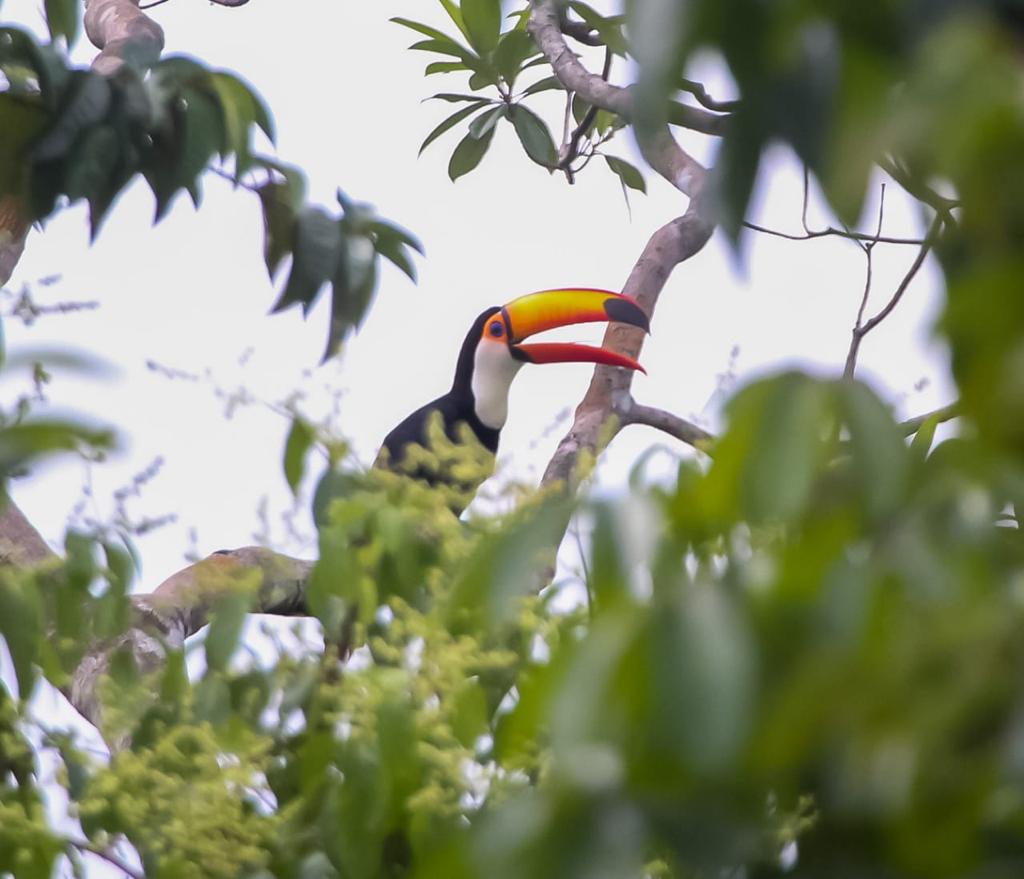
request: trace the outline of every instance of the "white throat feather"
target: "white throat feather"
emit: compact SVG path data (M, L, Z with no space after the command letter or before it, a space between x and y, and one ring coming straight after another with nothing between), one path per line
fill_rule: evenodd
M474 355L474 365L471 383L475 413L482 423L491 429L500 430L504 425L507 418L509 387L524 362L514 358L504 340L499 341L481 338Z

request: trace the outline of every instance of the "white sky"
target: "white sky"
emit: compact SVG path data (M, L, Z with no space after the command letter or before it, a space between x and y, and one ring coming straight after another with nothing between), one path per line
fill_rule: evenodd
M314 419L329 410L332 393L341 392L341 428L367 464L387 431L413 409L447 389L464 332L481 309L538 289L569 284L620 288L650 233L684 209L684 198L653 174L647 174L650 196L634 194L629 218L615 178L597 161L571 185L527 161L510 126L503 123L481 168L453 185L445 175L449 154L461 135L450 131L417 160L417 147L430 129L456 107L420 99L437 91L465 91L452 77L422 77L430 55L405 51L415 35L387 21L392 14L443 22L432 4L417 1L254 3L232 10L192 0L175 0L150 11L166 31L166 54L183 52L242 75L262 93L277 119L280 157L307 170L312 196L330 207L337 186L415 232L426 246L418 287L387 266L368 320L337 362L317 368L326 336L326 307L304 322L297 311L269 317L276 294L263 267L261 220L256 197L209 176L199 212L183 197L161 225L150 227L154 201L144 183L137 184L115 205L95 246L88 245L84 208L67 210L31 239L9 287L59 273L63 282L34 292L41 301L98 300L98 311L41 320L31 328L7 321L9 350L38 345L68 345L100 354L118 369L111 379L78 380L58 371L49 397L120 429L124 450L91 472L97 509L109 516L112 492L160 455L166 464L131 507L137 516L177 515L176 522L137 539L144 566L137 590L148 591L183 564L194 532L198 554L253 543L265 498L276 549L312 557L314 547L287 541L280 516L292 506L280 464L288 422L261 406L241 407L230 419L213 388L245 389L256 398L278 402L299 386L312 394L306 409ZM833 239L796 243L759 235L749 240L745 268L737 268L723 235L717 234L698 256L675 271L662 296L641 360L650 374L633 382L636 399L716 424L713 394L736 346L738 380L797 365L825 375L841 372L863 284L864 257L854 245ZM897 310L861 346L860 371L905 417L932 409L953 399L944 350L930 340L940 275L929 260ZM567 423L548 430L561 412L576 405L590 378L585 364L525 368L515 383L500 452L506 473L536 482ZM59 545L69 512L81 496L85 467L73 462L46 467L13 485L14 498L51 543ZM750 219L798 232L801 202L800 168L786 151L773 152ZM599 472L604 486L620 486L638 454L652 443L680 444L648 429L632 428L616 438ZM914 256L913 247L876 247L872 314L886 301ZM921 234L912 206L890 186L884 230L891 235ZM4 0L3 20L39 27L39 0ZM145 367L149 360L211 379L175 382ZM561 105L550 95L537 104L559 136ZM729 97L727 85L709 64L700 70L715 97ZM698 134L681 139L698 156L711 160L713 144ZM620 135L608 151L639 162L629 137ZM597 342L604 328L594 325L570 331L573 340ZM24 383L9 375L0 389L8 401ZM813 227L830 222L815 198L810 214ZM74 56L86 64L94 52L82 38ZM305 503L297 521L309 532ZM876 200L863 226L873 229Z
M88 246L83 207L66 211L31 239L10 286L58 273L63 281L35 292L41 300L98 300L102 307L90 313L44 319L28 330L9 320L8 345L67 344L99 353L119 369L114 378L81 382L59 372L49 395L120 428L126 448L110 462L92 470L93 489L101 512L109 514L111 493L160 455L166 464L132 508L140 517L175 513L178 521L137 540L145 564L140 589L149 590L183 563L193 528L199 553L253 543L261 500L266 497L275 539L284 541L278 516L291 505L279 464L288 422L261 407L244 407L228 420L214 386L277 402L299 386L314 394L307 408L314 417L328 411L330 392L342 392L340 426L368 463L385 433L411 410L447 388L464 332L481 308L545 287L579 284L619 289L651 231L683 210L684 198L651 173L648 196L634 194L629 218L615 178L597 161L571 185L526 160L510 126L503 123L481 168L453 185L446 176L447 159L460 135L452 131L416 159L420 140L453 106L420 99L439 90L465 90L450 77L422 77L427 55L404 51L415 35L386 20L392 14L439 19L432 3L328 3L252 4L233 10L188 0L175 0L151 11L166 30L167 53L184 52L243 75L263 94L277 119L280 157L307 169L312 196L330 206L337 185L414 231L426 245L418 287L387 266L369 319L338 361L316 368L326 336L326 302L305 322L297 311L269 317L276 294L262 265L260 212L255 196L208 176L200 212L182 197L167 220L151 228L152 196L140 182L116 204L95 246ZM649 373L633 383L638 400L713 421L715 406L705 408L736 345L739 379L795 364L832 374L842 367L863 282L863 257L853 244L835 240L795 243L758 235L750 241L745 269L737 269L723 235L718 234L697 258L676 269L663 294L642 359ZM892 317L869 336L861 349L861 370L904 415L924 411L951 399L944 355L929 339L939 275L928 264ZM515 384L500 453L508 474L536 480L564 429L547 429L581 397L591 370L584 364L524 369ZM68 513L81 494L84 467L71 463L49 467L14 486L15 498L50 541L59 542ZM779 148L758 197L753 217L766 225L798 231L801 193L799 166ZM619 484L640 451L653 442L674 442L647 429L632 428L616 439L601 470L604 484ZM874 306L880 308L914 255L910 247L876 248ZM885 227L891 235L921 231L910 205L890 186ZM5 0L3 18L21 23L41 21L36 0ZM149 360L213 379L175 382L145 367ZM541 106L554 130L560 126L561 106L552 95ZM573 340L599 341L601 326L571 329ZM633 144L623 135L608 151L636 160ZM693 134L683 142L710 160L708 139ZM711 92L725 96L729 85L712 76ZM87 62L93 49L82 39L75 56ZM817 203L812 203L812 224L828 221ZM304 548L280 541L277 548L300 553ZM932 383L920 393L913 386L924 377Z

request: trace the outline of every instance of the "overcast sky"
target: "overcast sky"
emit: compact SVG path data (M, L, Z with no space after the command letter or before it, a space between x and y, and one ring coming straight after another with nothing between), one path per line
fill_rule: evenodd
M116 371L105 379L81 380L57 369L49 394L55 405L75 408L119 429L123 451L92 469L74 461L48 467L13 485L14 497L47 539L56 546L89 478L97 516L110 516L113 492L160 457L165 463L129 508L138 517L176 516L175 522L136 539L144 565L136 590L148 591L186 562L186 555L253 543L266 508L274 548L312 557L315 547L290 541L280 518L293 506L279 465L289 422L260 404L237 407L229 419L223 391L275 403L299 389L309 396L304 408L316 421L340 398L340 428L367 465L387 431L412 410L448 388L459 344L481 309L548 286L582 285L620 289L650 233L686 208L684 197L651 173L648 196L633 194L630 216L615 178L597 161L571 185L526 160L510 125L502 124L482 167L453 185L445 175L449 154L461 135L452 131L417 158L418 144L453 106L421 100L436 91L464 90L462 81L421 75L430 56L406 51L414 35L386 19L393 14L444 22L424 0L256 2L231 10L196 0L173 0L150 11L166 31L166 53L188 53L215 67L238 72L262 93L277 120L279 157L307 170L312 197L330 206L337 186L418 234L426 248L417 287L386 266L369 319L336 361L317 367L326 337L326 309L268 316L276 294L263 266L261 221L256 197L208 176L201 211L182 198L161 225L152 228L153 198L144 183L135 184L114 207L96 244L89 246L83 208L68 209L32 236L9 288L59 274L60 283L33 291L41 301L97 301L96 311L43 319L31 328L7 321L8 347L69 346L101 355ZM841 371L864 281L864 258L855 245L834 239L795 243L759 235L748 239L742 266L719 233L697 257L676 269L662 296L633 390L637 399L718 426L716 389L735 349L738 381L794 365L832 376ZM940 277L930 259L898 309L861 346L860 373L905 417L948 403L952 394L945 351L931 340ZM506 475L537 481L590 377L585 364L526 367L515 382L499 455ZM800 230L801 171L782 148L772 153L750 217L777 229ZM600 469L601 486L619 487L639 453L653 443L682 446L648 429L632 427L615 440ZM871 314L884 304L915 255L913 247L878 247ZM886 197L885 231L893 235L920 235L920 220L893 186ZM40 0L5 0L0 18L39 29ZM717 98L731 97L729 83L710 59L697 71ZM707 162L715 145L699 135L683 135L684 145ZM558 129L562 106L549 94L534 106ZM632 141L622 134L607 149L639 164ZM603 328L593 324L570 331L568 339L597 342ZM8 401L25 385L25 375L7 375L1 388ZM815 196L810 212L812 226L832 222ZM82 38L74 56L86 64L95 52ZM148 362L195 377L171 380ZM864 228L873 228L877 192L868 205ZM301 530L311 534L305 504L296 518Z
M386 432L412 409L447 389L458 348L472 319L485 307L547 286L586 285L619 289L651 231L685 209L683 197L651 173L648 196L635 194L628 214L616 179L597 161L571 185L526 160L509 125L503 123L481 168L453 185L446 176L447 159L460 135L452 131L417 158L421 138L453 107L420 100L438 90L460 90L461 83L421 75L429 56L404 50L414 35L387 20L390 14L438 18L432 4L420 2L251 4L232 10L193 0L174 0L151 11L166 30L167 54L182 52L243 75L264 95L277 121L280 156L308 171L312 196L330 206L337 185L417 233L426 247L418 287L387 266L368 320L337 361L317 368L326 335L325 306L303 321L297 311L269 317L275 294L261 260L261 224L256 197L209 176L199 212L183 197L165 221L151 228L153 200L145 184L136 184L115 206L95 246L88 245L83 208L68 209L32 237L10 287L59 273L61 283L34 291L42 301L95 300L95 312L44 319L28 330L8 321L9 346L69 345L101 354L118 372L105 380L79 381L58 370L49 395L120 429L124 451L90 473L97 509L108 516L112 492L160 456L166 463L130 508L138 516L176 515L178 521L137 540L145 564L139 588L147 591L182 564L191 543L200 554L253 542L264 497L279 549L310 551L285 541L279 517L291 505L279 464L288 422L265 408L243 405L228 419L217 388L275 402L298 388L311 395L306 408L316 419L340 392L340 428L368 463ZM715 389L735 347L738 379L796 364L826 375L841 370L863 282L864 258L853 244L836 240L795 243L758 235L748 241L746 262L738 265L721 233L696 258L676 269L663 294L634 387L637 399L715 424ZM861 371L904 415L926 410L949 400L946 357L929 339L939 277L928 264L899 308L862 346ZM525 368L515 383L500 454L506 474L536 480L565 427L554 423L578 402L590 375L585 364ZM59 542L69 512L81 495L85 467L75 462L49 468L15 485L15 497L49 540ZM801 189L799 166L780 147L756 196L755 219L777 228L799 230ZM670 440L645 428L631 428L616 440L601 469L602 483L618 485L643 447ZM913 248L877 248L873 305L883 304L914 255ZM890 234L916 234L921 227L910 205L889 188L885 227ZM37 0L5 0L4 19L39 23ZM702 71L715 95L729 98L730 85L708 63ZM713 159L713 143L694 134L683 142L705 160ZM592 324L566 333L577 341L598 341L602 328ZM146 366L151 361L200 378L172 380ZM557 129L561 109L554 95L538 106ZM636 160L634 145L622 135L607 151ZM74 54L85 63L94 52L83 38ZM829 222L815 198L811 222Z

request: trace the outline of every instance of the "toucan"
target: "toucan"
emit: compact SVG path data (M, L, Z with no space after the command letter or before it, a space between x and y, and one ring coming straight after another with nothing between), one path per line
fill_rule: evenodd
M583 322L618 321L649 331L648 317L633 299L610 291L587 288L560 288L533 293L484 310L474 321L462 345L450 391L412 412L387 435L374 465L405 473L436 486L455 489L449 502L457 516L493 470L501 429L505 425L510 384L525 363L587 362L643 371L637 360L601 347L559 342L522 344L524 339L542 331Z

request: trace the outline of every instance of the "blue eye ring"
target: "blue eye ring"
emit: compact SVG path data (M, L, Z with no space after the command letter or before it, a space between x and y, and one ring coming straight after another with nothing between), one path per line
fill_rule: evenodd
M498 320L493 320L489 326L489 332L492 337L501 338L504 334L504 326L502 322Z

